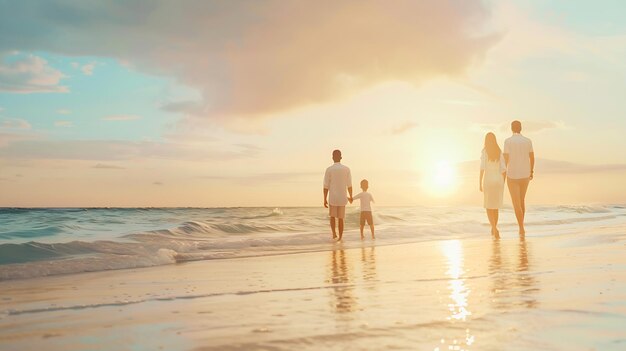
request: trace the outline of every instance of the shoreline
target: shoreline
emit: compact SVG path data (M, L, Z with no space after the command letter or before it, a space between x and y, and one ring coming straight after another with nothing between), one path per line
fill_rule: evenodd
M581 233L566 236L528 237L523 241L509 236L496 241L489 238L451 239L414 243L350 247L335 244L333 250L280 255L188 262L172 265L45 277L0 282L0 344L12 349L34 349L45 346L49 350L76 350L91 348L84 338L95 340L98 349L123 349L219 350L257 348L292 349L347 348L378 349L383 348L416 349L457 346L461 349L561 349L565 345L615 349L626 344L619 327L626 322L626 262L622 227L597 229L593 235ZM559 334L553 330L567 331L570 340L554 340Z
M260 208L255 210L138 210L58 211L15 213L6 213L8 226L0 231L0 280L4 281L62 274L146 267L189 261L270 255L307 251L312 252L329 250L330 235L325 210L318 208L283 209ZM422 242L431 240L458 239L489 236L484 211L478 208L460 209L456 208L408 207L404 208L380 208L375 214L376 226L384 235L378 237L376 245ZM527 223L529 236L548 236L564 232L570 233L599 226L623 225L626 208L612 206L590 207L565 207L537 208L529 216ZM356 208L347 215L346 246L358 246L358 212ZM500 228L504 235L517 236L512 210L502 210Z

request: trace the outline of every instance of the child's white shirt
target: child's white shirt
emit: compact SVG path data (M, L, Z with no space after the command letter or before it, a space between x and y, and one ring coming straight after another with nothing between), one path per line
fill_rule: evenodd
M360 201L360 209L362 212L365 211L372 211L371 207L371 203L375 201L372 195L366 191L365 191L358 194L353 197L353 200L359 199Z

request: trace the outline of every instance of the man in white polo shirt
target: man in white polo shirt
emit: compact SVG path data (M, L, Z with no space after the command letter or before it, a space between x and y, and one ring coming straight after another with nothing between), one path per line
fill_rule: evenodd
M505 140L503 153L507 167L507 182L512 202L519 227L519 233L522 237L525 233L524 223L525 211L525 198L529 182L533 179L535 158L532 143L530 139L521 135L522 126L520 121L513 121L511 124L513 135Z
M332 156L334 164L326 169L323 185L324 199L324 206L328 208L330 204L329 210L330 218L330 223L333 239L337 239L335 227L335 218L339 219L338 222L339 235L338 240L342 240L344 225L345 211L345 207L349 201L346 195L346 189L349 195L350 201L352 200L352 185L350 169L340 163L342 158L340 150L334 150ZM330 195L327 201L329 193Z

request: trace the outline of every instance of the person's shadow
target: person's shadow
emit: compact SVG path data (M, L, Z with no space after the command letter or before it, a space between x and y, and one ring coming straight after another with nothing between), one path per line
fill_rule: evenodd
M518 253L516 263L510 267L506 259L502 254L501 243L499 239L492 240L492 252L489 264L489 272L492 282L492 301L496 309L509 309L513 306L522 306L526 308L536 308L538 303L534 296L539 290L536 279L530 272L531 267L532 268L528 245L525 238L521 237L519 241L517 248Z

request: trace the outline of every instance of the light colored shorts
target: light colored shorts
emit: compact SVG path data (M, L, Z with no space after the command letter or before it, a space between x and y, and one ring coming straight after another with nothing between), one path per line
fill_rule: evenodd
M526 193L529 185L530 179L531 178L513 179L507 177L507 184L510 192L513 197L513 195L518 196L518 195L524 197Z
M341 219L345 218L345 206L336 206L330 205L329 208L329 213L330 217L340 218Z
M365 225L366 221L369 225L373 225L373 219L372 212L370 211L361 211L360 216L360 224L361 226Z

